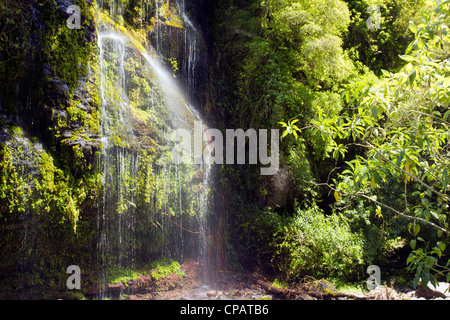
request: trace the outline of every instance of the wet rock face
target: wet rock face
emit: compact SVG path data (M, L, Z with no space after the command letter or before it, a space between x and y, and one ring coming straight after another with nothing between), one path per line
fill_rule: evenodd
M0 61L0 154L1 160L0 177L3 187L0 198L0 276L12 277L19 270L18 278L9 282L19 287L34 284L39 277L38 270L51 263L64 273L65 260L61 256L61 251L73 256L78 255L77 248L88 248L90 239L94 233L89 226L90 213L95 211L93 203L85 198L86 184L98 145L96 140L98 135L98 104L95 62L97 56L95 22L90 10L91 1L81 2L83 24L81 30L69 30L66 25L67 9L73 2L68 0L40 2L24 0L5 2L11 9L20 10L20 27L15 28L14 37L9 38L9 46L21 48L15 51L6 50L12 59ZM73 238L76 227L71 227L72 222L76 223L82 219L78 231L84 232L84 239ZM20 291L11 293L13 297L28 298L37 292ZM15 290L13 285L2 287L1 297L8 297L7 289ZM0 57L4 56L4 46L0 46ZM94 178L90 190L95 191ZM50 275L48 269L41 272ZM56 242L54 234L58 234ZM56 277L57 273L50 273Z
M95 72L92 68L97 54L96 43L96 34L94 18L89 11L90 0L86 2L87 6L82 11L83 26L81 30L69 30L64 22L68 17L67 8L74 3L70 0L61 0L52 5L40 6L36 3L24 10L30 22L29 30L24 29L22 37L25 42L30 44L22 63L22 68L18 67L16 96L13 100L10 92L0 92L8 98L7 112L16 115L17 122L31 135L37 137L46 145L53 145L57 148L66 146L65 138L75 136L85 136L77 143L72 141L67 145L72 146L78 144L86 155L91 154L92 148L95 144L91 140L95 138L95 127L99 125L95 113L98 108L98 100L92 92L96 92Z
M172 26L164 23L160 21L157 21L153 30L149 35L151 46L167 59L170 58L175 58L181 56L183 44L183 39L184 29L180 27L176 26Z
M11 168L0 168L0 178L10 183L15 176L19 176L18 182L30 192L19 199L27 206L20 206L21 215L17 215L19 204L13 204L0 213L0 255L11 263L11 268L6 272L0 260L0 275L7 274L16 267L36 265L36 261L46 259L40 265L51 262L53 267L64 272L65 259L58 257L62 251L68 256L89 256L86 261L75 261L95 269L95 252L91 255L82 255L73 251L95 250L98 207L102 207L101 186L96 166L102 143L100 130L104 120L101 113L100 80L100 56L95 22L91 10L94 1L77 2L82 8L82 30L69 30L65 23L70 14L66 10L75 0L55 0L44 6L33 0L23 0L30 3L26 13L29 25L19 39L28 45L29 50L16 60L21 62L13 68L15 74L3 72L0 60L0 84L11 83L6 91L0 85L0 145L5 147L8 157L11 150L20 150L11 152ZM170 124L170 117L158 85L158 78L148 70L143 58L135 48L127 46L124 59L125 89L132 112L130 130L122 136L116 135L117 150L124 150L122 154L127 156L138 150L146 151L139 158L141 166L133 166L136 175L139 168L152 165L153 158L165 142L164 131ZM184 29L172 24L162 23L159 30L166 38L160 40L167 67L173 67L168 58L174 58L179 67L178 76L181 81L190 78L195 66L192 53L198 54L196 45L186 49L191 44ZM129 207L149 208L146 198L140 202L132 203ZM78 222L79 236L75 237L71 224ZM19 250L21 245L28 255L19 254L19 258L12 258ZM149 185L149 195L156 187L140 178L143 185ZM26 228L25 224L33 220L34 225L21 234L20 229ZM31 240L26 245L20 244L22 234ZM7 221L14 213L18 217L13 224ZM53 238L67 237L66 241L52 242ZM13 241L3 241L3 239L19 239L13 248ZM49 235L47 239L41 235L43 228ZM31 245L38 242L42 245L35 250ZM7 197L0 197L0 202L9 203ZM16 230L10 234L2 233L5 229ZM153 178L158 172L152 172L148 179ZM129 158L137 163L138 156ZM141 249L153 252L153 247ZM196 75L192 83L199 83ZM16 126L21 132L14 132ZM113 56L109 61L113 66Z
M92 1L86 1L85 5L78 3L82 8L83 27L79 30L69 30L65 23L70 14L66 12L68 7L74 4L74 0L59 0L54 3L43 6L36 2L26 1L19 5L22 19L28 23L16 29L17 34L10 41L20 41L25 50L10 54L15 54L9 62L8 68L0 68L0 84L10 84L1 86L0 91L1 101L0 114L11 119L8 123L2 122L2 126L18 125L25 131L25 135L36 138L30 141L31 144L39 144L41 148L52 149L52 153L60 154L64 148L70 154L73 147L77 147L88 162L93 161L93 156L98 146L96 139L99 120L97 115L98 101L96 97L95 58L97 54L95 22L89 10ZM9 137L3 134L0 143L6 143ZM15 8L16 4L7 4ZM0 53L3 57L2 47Z
M58 10L61 15L68 18L71 14L68 12L68 8L72 5L74 5L74 1L72 0L57 0L56 2L58 5Z
M203 12L201 3L178 0L176 6L170 8L172 20L167 19L163 14L155 15L155 24L152 30L147 35L152 48L156 51L167 68L173 71L174 75L185 90L185 94L192 104L196 106L198 110L204 113L207 99L208 81L208 67L209 63L206 37L206 26L200 18Z

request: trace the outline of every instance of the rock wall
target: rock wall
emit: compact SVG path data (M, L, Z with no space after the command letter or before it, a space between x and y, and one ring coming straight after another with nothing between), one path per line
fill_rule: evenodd
M176 227L181 224L186 230L195 229L201 189L192 179L197 170L161 166L170 151L166 135L173 128L167 106L158 88L155 74L150 72L140 51L143 45L156 49L155 36L158 32L165 37L158 40L164 61L182 81L186 52L183 27L174 1L163 1L166 5L159 18L155 14L157 2L144 0L142 10L136 0L122 1L119 8L114 1L102 1L103 9L94 1L72 0L18 1L8 0L0 3L0 36L5 40L0 45L0 298L70 298L78 295L66 288L66 268L72 264L80 265L83 275L83 290L97 283L106 259L124 262L125 252L129 252L134 265L164 254L179 254L193 251L186 243L196 243L198 237ZM102 9L117 29L137 38L136 44L127 46L124 64L132 130L123 135L115 134L109 153L105 153L102 136L104 121L102 114L100 55L98 41L99 19ZM73 3L81 8L81 29L69 29L66 24L69 14L66 9ZM105 154L118 172L110 182L114 190L105 188ZM108 251L99 251L100 239L105 229L109 235ZM124 241L126 245L117 250L116 244ZM175 248L169 248L171 243L181 243Z
M36 286L62 288L64 267L74 255L80 256L94 245L93 238L96 204L94 200L100 185L98 176L94 169L94 158L98 145L99 116L98 111L99 101L96 74L98 52L95 25L91 2L77 2L82 11L83 24L80 30L69 30L65 24L68 16L66 9L73 1L20 1L7 1L2 3L1 23L7 26L2 36L9 38L0 49L0 101L1 129L0 154L2 158L0 176L2 182L0 198L0 225L1 257L0 267L2 295L20 298L42 297L46 294ZM83 262L95 264L95 257L84 255ZM87 235L78 238L77 234Z

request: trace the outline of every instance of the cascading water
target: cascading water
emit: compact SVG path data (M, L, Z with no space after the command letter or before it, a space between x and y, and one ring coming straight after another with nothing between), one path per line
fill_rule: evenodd
M101 133L102 149L98 159L103 176L103 196L98 215L99 238L98 242L99 262L102 270L99 299L112 294L103 288L113 273L120 274L132 269L140 263L149 263L160 257L183 260L186 255L195 256L204 268L207 263L208 228L207 219L209 207L208 195L210 169L208 165L196 165L172 164L167 154L171 147L166 144L166 151L156 152L157 146L152 136L145 136L142 132L154 132L143 128L143 123L150 123L154 128L162 127L165 133L159 138L161 146L170 140L171 131L178 128L186 128L192 131L195 123L202 123L198 112L190 105L173 77L158 60L131 43L130 39L114 30L109 25L101 24L99 30L98 44L100 52L101 92ZM189 93L195 88L196 50L196 30L185 14L184 0L178 4L185 26L184 46L186 54L182 68L185 90ZM118 4L111 0L110 15L121 11ZM152 166L147 161L157 154L159 158ZM165 40L159 34L157 42ZM157 8L163 4L156 1ZM155 52L159 52L158 44Z
M126 88L126 83L124 65L124 59L126 47L126 38L110 32L99 32L99 38L101 81L101 110L102 120L101 124L102 148L100 159L103 175L103 199L98 221L98 228L100 232L100 239L97 247L101 253L101 264L103 268L102 282L105 283L107 275L106 270L115 265L119 270L133 267L135 258L132 243L135 236L134 229L135 214L134 207L133 190L130 184L136 177L136 165L138 161L138 155L127 148L122 147L117 140L132 135L133 131ZM100 294L105 294L103 289Z
M182 69L184 73L184 77L186 84L186 88L187 92L193 92L196 87L196 68L199 61L198 53L198 32L188 17L186 13L186 7L185 0L178 0L177 2L180 9L181 15L185 25L184 34L184 45L185 57Z
M188 116L197 124L201 126L202 133L203 133L207 128L198 111L188 103L182 95L179 86L175 81L166 68L165 68L149 55L143 52L144 57L148 61L158 78L161 88L164 93L172 112L172 117L176 127L181 128L186 125L185 121ZM210 274L206 271L207 265L207 246L208 232L207 215L210 209L208 201L208 191L210 187L210 176L211 166L203 161L201 166L200 164L196 175L201 175L202 184L199 188L200 194L198 206L198 224L200 239L198 249L198 257L200 262L204 269L204 281L208 281ZM175 176L179 186L180 176L180 172L177 165ZM191 136L195 135L191 126ZM203 139L206 143L207 138L202 134ZM180 243L183 244L184 239L180 237ZM181 197L179 205L181 209ZM194 64L194 61L189 62ZM184 13L183 16L187 18Z

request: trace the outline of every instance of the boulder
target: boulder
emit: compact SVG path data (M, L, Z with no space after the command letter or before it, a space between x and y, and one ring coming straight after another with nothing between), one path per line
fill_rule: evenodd
M316 293L320 293L326 296L334 296L338 294L338 290L335 288L333 284L328 281L324 279L322 279L314 282L311 291Z
M301 293L294 299L297 300L315 300L314 298L309 295L305 293Z
M415 296L421 298L431 299L440 298L446 298L446 295L443 293L437 290L435 290L431 288L428 286L425 288L421 283L416 290L415 292Z
M215 297L217 295L217 291L213 290L209 290L211 291L206 292L206 296L209 297Z

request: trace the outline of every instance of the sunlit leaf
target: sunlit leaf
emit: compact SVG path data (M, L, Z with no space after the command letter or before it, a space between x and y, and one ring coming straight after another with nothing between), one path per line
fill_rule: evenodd
M338 202L340 198L339 192L337 191L338 190L334 191L334 197L336 201L337 202Z

